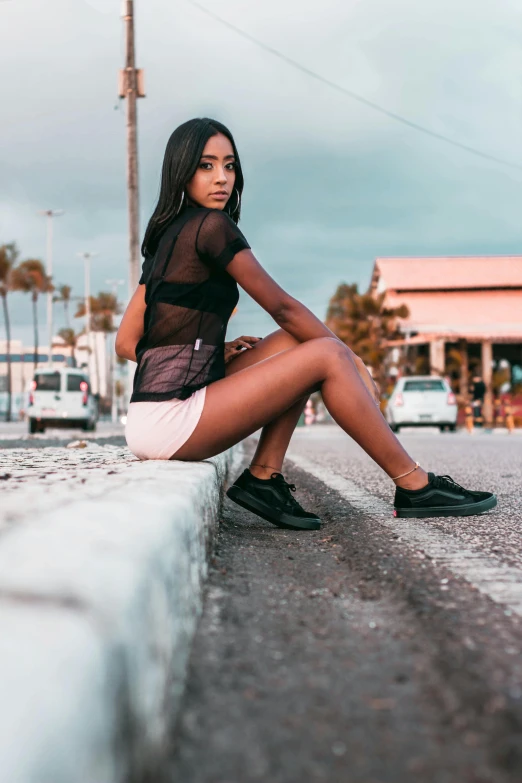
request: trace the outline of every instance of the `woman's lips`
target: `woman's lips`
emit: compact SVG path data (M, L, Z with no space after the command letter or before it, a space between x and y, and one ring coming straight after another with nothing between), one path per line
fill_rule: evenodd
M228 198L228 194L222 193L213 193L215 194L211 194L213 198L220 200L224 200Z

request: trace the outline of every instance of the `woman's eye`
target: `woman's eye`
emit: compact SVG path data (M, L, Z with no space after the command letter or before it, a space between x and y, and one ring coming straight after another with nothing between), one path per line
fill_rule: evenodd
M207 170L209 170L205 168L208 166L212 166L212 164L207 162L205 162L200 164L200 168ZM231 167L231 170L236 168L236 163L234 162L232 162L226 165Z

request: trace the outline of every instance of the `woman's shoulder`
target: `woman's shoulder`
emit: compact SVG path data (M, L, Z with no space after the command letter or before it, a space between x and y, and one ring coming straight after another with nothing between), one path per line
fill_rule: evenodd
M199 207L197 208L192 208L190 211L195 213L198 218L202 220L210 220L217 223L222 222L229 222L235 224L234 222L228 213L218 208L204 207Z
M201 228L205 233L222 232L228 233L233 232L241 233L237 224L227 212L218 208L201 207L198 211L198 218Z
M206 220L210 212L220 212L211 208L196 206L192 206L183 210L171 219L163 234L162 239L167 239L175 235L189 226L199 228Z

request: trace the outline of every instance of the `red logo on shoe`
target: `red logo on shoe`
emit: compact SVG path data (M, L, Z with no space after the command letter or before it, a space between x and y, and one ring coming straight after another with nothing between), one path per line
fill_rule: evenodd
M397 510L394 510L393 512L393 516L396 517L397 517Z

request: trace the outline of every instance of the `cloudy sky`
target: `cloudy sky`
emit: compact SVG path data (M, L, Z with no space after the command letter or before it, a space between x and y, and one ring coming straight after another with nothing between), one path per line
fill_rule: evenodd
M262 0L200 0L214 13L325 78L413 122L517 165L503 165L480 158L406 127L301 72L203 13L187 0L136 0L137 65L145 69L147 98L139 102L139 140L142 232L155 204L165 143L176 126L194 116L211 116L230 126L238 145L245 176L241 227L258 259L283 287L323 318L328 299L340 281L367 286L376 255L520 254L522 250L522 0ZM80 251L97 251L93 266L93 293L107 288L107 278L127 278L127 224L125 178L125 105L117 99L117 73L123 62L123 33L119 0L0 0L0 242L17 241L23 257L45 257L45 223L36 210L61 207L67 213L55 221L54 281L71 284L77 296L83 293ZM262 335L274 327L272 320L243 293L239 313L230 324L229 339L241 333ZM12 296L14 333L30 342L30 310L25 298Z

